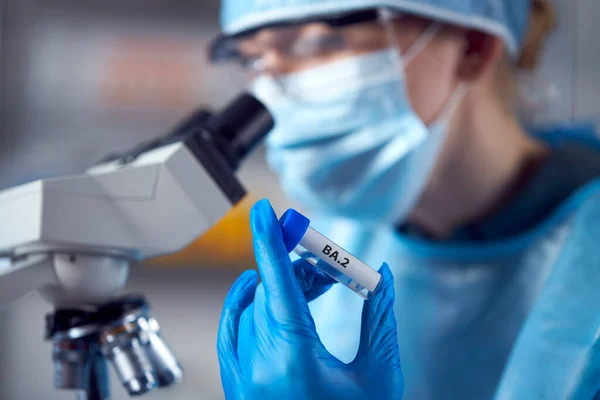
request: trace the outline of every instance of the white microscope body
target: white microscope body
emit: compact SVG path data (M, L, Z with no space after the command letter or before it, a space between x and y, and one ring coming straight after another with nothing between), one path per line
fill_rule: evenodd
M8 266L0 269L0 310L35 289L56 308L57 313L49 318L47 337L55 342L54 358L58 372L55 380L57 388L78 390L86 393L88 399L106 399L105 382L98 382L97 359L108 358L113 364L130 395L142 394L157 386L167 386L181 379L181 372L176 361L158 337L158 323L148 315L149 306L141 298L117 300L125 286L131 263L179 251L210 228L244 197L245 191L234 175L237 165L272 128L273 122L265 108L251 96L244 95L218 116L200 126L188 123L176 133L95 166L83 175L35 181L0 192L0 255L7 255L12 261ZM138 350L146 345L145 355Z
M57 306L104 302L120 290L125 284L130 262L175 252L181 249L207 230L226 214L234 205L223 193L213 179L182 142L149 151L130 164L121 167L116 163L99 166L80 176L41 180L0 192L0 252L14 256L15 264L0 272L0 306L4 306L33 290L43 288L42 295L52 295L48 300Z

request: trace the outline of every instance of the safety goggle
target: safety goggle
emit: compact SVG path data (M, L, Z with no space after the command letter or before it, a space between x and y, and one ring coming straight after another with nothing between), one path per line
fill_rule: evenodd
M306 102L307 98L322 97L323 90L337 90L352 84L357 81L364 81L363 77L381 77L382 71L399 76L403 67L402 52L395 40L396 26L402 26L402 20L407 16L378 9L330 18L274 25L266 27L218 42L213 47L213 59L219 62L233 62L243 73L234 75L244 76L245 84L268 83L270 90L278 92L286 98ZM375 55L382 52L386 54L385 58L378 57L379 63L343 64L344 68L339 68L340 64L357 56ZM419 42L427 43L432 35L426 35L425 40L418 39L412 50L420 48Z
M255 59L244 51L244 45L259 44L255 42L260 38L261 32L270 31L275 36L279 36L279 48L286 44L288 49L293 49L292 54L297 50L305 53L309 50L317 50L326 51L343 46L344 41L343 29L352 25L372 23L380 20L380 12L375 9L338 15L317 19L303 19L271 24L235 35L222 35L213 42L210 49L210 58L213 63L235 62L243 66L252 65ZM296 46L289 46L290 42L294 42L298 40L303 27L313 24L318 24L328 28L332 31L337 31L338 35L321 35L325 37L314 34L312 38L301 42Z

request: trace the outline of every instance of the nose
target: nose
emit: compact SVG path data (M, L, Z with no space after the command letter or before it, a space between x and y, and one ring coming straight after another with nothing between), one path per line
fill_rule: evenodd
M299 62L278 49L271 49L263 55L261 62L262 63L261 68L263 70L258 73L266 73L274 75L282 75L292 73L298 71L301 67Z

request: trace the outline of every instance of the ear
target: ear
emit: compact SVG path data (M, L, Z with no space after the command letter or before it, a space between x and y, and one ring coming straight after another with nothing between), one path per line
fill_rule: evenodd
M469 30L464 33L466 42L463 57L459 66L458 73L461 78L466 81L471 82L483 75L494 69L494 65L502 58L504 51L504 46L502 40L498 38L488 34L473 30Z

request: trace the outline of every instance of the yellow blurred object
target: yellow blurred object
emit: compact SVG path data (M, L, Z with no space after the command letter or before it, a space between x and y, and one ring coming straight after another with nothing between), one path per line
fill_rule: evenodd
M150 266L171 267L197 267L201 268L232 267L243 269L253 268L254 262L249 216L251 207L257 201L251 196L246 196L246 198L225 216L221 221L205 234L185 249L172 255L158 258L149 262Z

